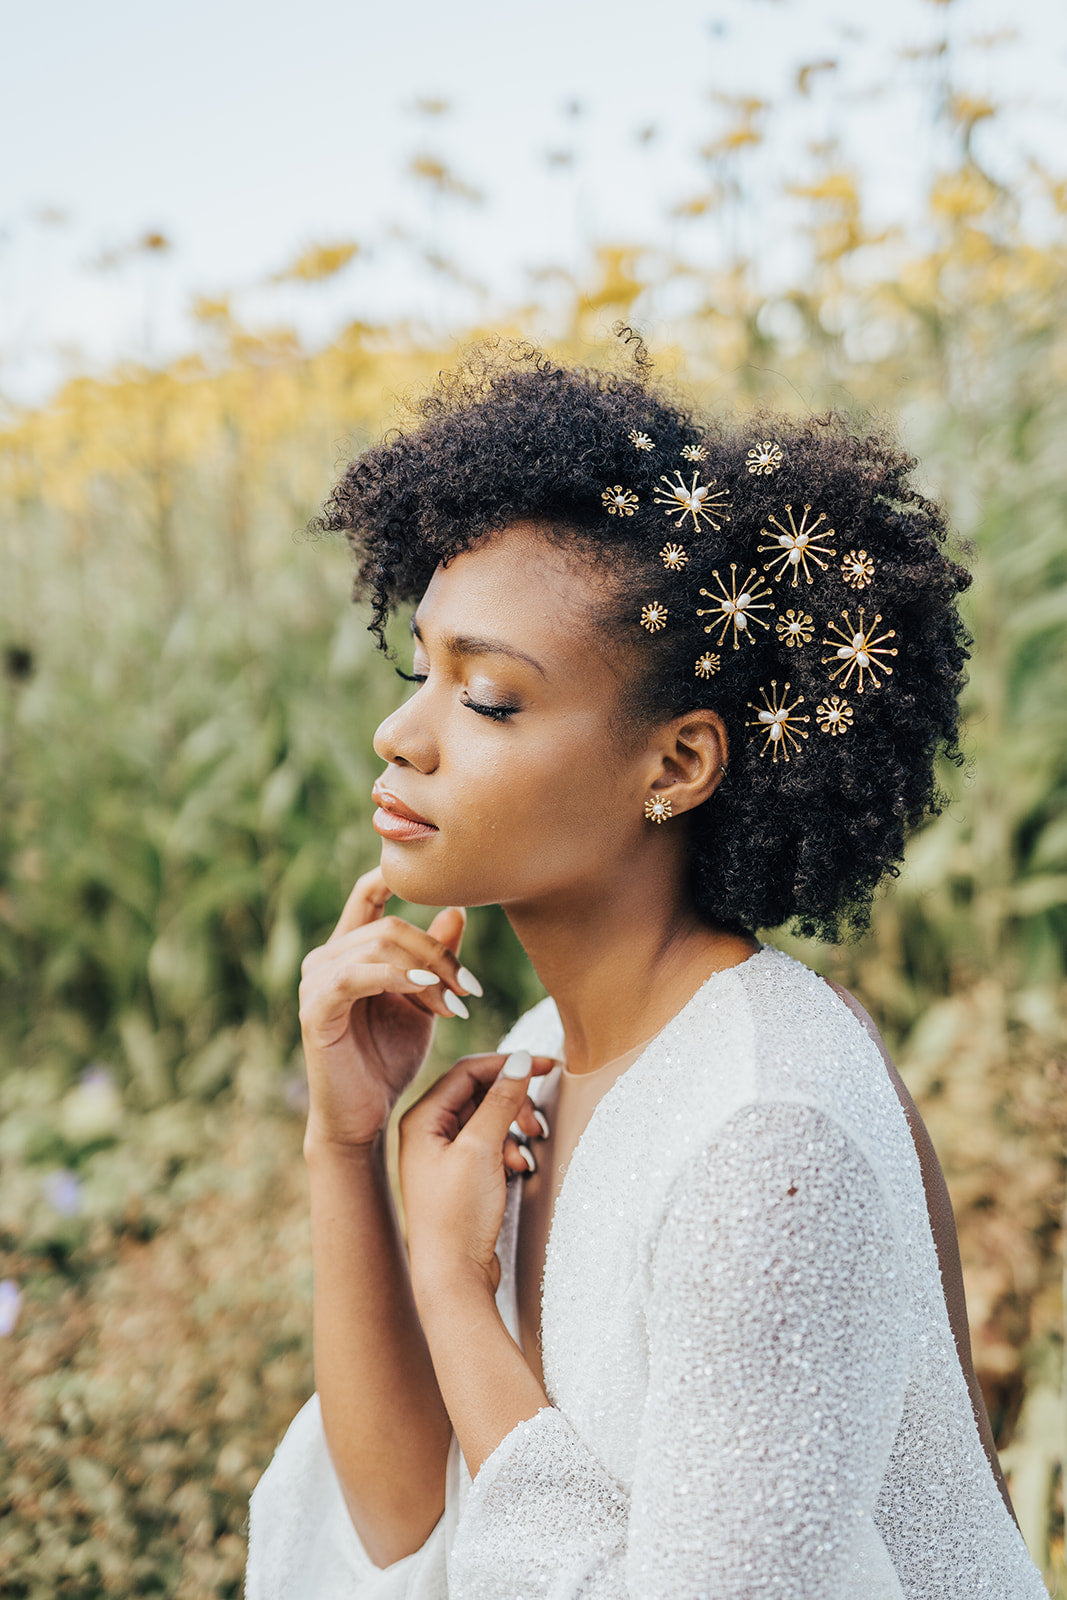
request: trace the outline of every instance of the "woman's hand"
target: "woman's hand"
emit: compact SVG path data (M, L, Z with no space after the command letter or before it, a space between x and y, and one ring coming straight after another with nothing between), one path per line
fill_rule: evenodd
M556 1064L552 1058L517 1051L506 1057L499 1053L462 1058L405 1113L400 1124L399 1170L415 1291L439 1281L466 1278L495 1295L501 1270L495 1248L505 1209L507 1173L531 1171L511 1130L514 1122L528 1138L545 1137L548 1127L526 1092L532 1075L546 1074Z
M328 941L304 958L300 988L300 1018L308 1077L310 1105L305 1141L354 1146L370 1144L382 1130L399 1096L415 1077L429 1050L435 1015L467 1015L456 996L479 991L476 980L459 965L458 952L467 919L463 908L451 907L439 913L425 932L399 918L382 914L391 893L379 867L360 876Z

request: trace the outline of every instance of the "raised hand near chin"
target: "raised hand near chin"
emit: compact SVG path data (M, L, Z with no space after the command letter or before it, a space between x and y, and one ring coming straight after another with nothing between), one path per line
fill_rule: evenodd
M466 923L464 908L450 907L438 913L426 932L383 911L391 893L379 866L358 878L331 937L303 960L300 988L300 1019L308 1077L310 1103L306 1141L353 1145L370 1144L383 1130L396 1101L417 1074L429 1050L435 1016L468 1015L461 996L481 992L476 978L461 966L458 954Z

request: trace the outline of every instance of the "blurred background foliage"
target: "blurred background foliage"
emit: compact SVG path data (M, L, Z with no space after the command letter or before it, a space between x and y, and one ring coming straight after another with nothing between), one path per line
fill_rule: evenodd
M893 236L867 230L860 179L833 144L812 149L810 180L793 189L808 255L792 287L769 293L741 255L713 270L685 245L685 220L749 205L744 161L761 137L761 101L727 104L723 133L703 150L709 185L680 208L677 249L629 239L602 245L588 275L541 274L545 292L508 319L437 344L403 326L348 325L327 348L305 348L292 330L244 327L225 298L198 302L200 347L168 365L72 379L43 407L10 411L0 441L2 699L0 703L0 1338L0 1582L11 1597L239 1594L247 1497L290 1418L311 1390L309 1238L300 1151L305 1095L294 1000L300 956L330 929L353 878L378 858L369 819L373 729L402 692L349 605L346 549L303 532L343 462L396 420L396 396L429 380L470 337L532 335L565 360L617 360L611 324L656 321L660 369L705 408L840 408L891 422L920 459L926 487L946 500L976 577L965 606L975 636L962 769L945 765L946 809L913 839L904 873L879 900L870 936L838 950L772 937L859 993L883 1028L933 1135L954 1194L978 1370L1026 1539L1052 1587L1063 1582L1063 1296L1067 722L1062 713L1067 600L1066 181L1038 164L1010 191L980 165L972 136L997 108L947 89L938 112L956 129L956 160L934 177L925 214ZM499 911L473 912L464 957L487 986L472 1022L442 1024L422 1084L461 1052L489 1047L540 991ZM279 278L309 286L343 272L358 246L334 239L305 250ZM411 168L440 204L479 202L469 186L429 150ZM432 911L400 908L424 926Z

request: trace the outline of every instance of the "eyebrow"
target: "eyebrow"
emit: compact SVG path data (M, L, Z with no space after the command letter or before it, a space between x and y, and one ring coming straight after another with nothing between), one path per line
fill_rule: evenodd
M535 659L524 652L499 640L452 634L443 636L441 643L447 653L454 656L474 656L495 654L507 656L524 662L535 668L543 677L547 676L543 667ZM421 642L425 642L416 619L413 615L409 623L412 635Z

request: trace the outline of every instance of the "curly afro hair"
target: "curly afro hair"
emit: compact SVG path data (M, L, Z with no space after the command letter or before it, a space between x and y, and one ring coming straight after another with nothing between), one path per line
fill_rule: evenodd
M607 648L629 650L622 714L625 727L706 707L722 715L730 740L729 772L713 797L687 818L691 889L696 910L710 922L740 931L792 924L799 933L834 940L866 926L875 887L899 869L907 830L941 805L933 769L940 748L957 760L958 700L969 643L955 604L970 575L944 553L944 512L908 481L916 464L882 431L858 436L837 413L799 420L765 412L743 421L704 420L671 400L650 376L640 342L636 360L622 372L563 366L529 345L484 345L416 402L417 427L393 434L347 466L312 529L346 534L358 562L355 597L372 601L371 630L386 653L385 622L398 604L419 599L437 566L519 519L536 521L547 536L605 574L595 618ZM693 499L694 512L670 494L679 485Z

